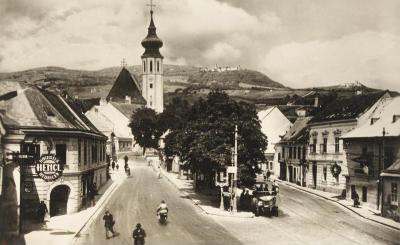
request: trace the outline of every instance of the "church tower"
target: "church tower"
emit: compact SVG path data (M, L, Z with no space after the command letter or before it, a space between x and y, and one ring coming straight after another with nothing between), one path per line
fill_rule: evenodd
M141 57L142 59L142 95L146 101L146 107L154 109L158 113L163 112L163 69L163 57L160 52L159 49L163 46L163 42L158 37L156 33L156 28L154 24L153 17L153 9L151 4L151 18L147 36L141 43L145 50L145 51Z

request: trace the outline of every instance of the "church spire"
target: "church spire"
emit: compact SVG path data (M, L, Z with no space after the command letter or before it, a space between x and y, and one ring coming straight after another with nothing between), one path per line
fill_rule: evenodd
M150 57L159 58L163 58L163 57L159 51L159 50L163 45L163 43L161 39L157 36L156 32L156 28L154 23L153 16L154 11L153 10L153 6L156 6L151 2L151 3L147 5L151 7L150 12L151 17L150 22L148 29L148 33L146 37L141 43L145 50L144 55L143 53L142 58Z

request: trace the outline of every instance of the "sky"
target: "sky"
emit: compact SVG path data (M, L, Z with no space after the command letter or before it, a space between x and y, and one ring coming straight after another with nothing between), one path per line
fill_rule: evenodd
M358 81L370 87L400 91L400 1L395 0L198 0L154 0L154 18L158 36L165 42L161 52L165 58L163 63L200 66L236 66L261 71L274 80L294 88L331 85ZM45 66L59 66L67 68L93 70L120 65L122 58L126 59L128 65L140 64L140 57L144 51L140 43L146 35L150 17L148 4L149 0L0 0L0 72L9 72Z

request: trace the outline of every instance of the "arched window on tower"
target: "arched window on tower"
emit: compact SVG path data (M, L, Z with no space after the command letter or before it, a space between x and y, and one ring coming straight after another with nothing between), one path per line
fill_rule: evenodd
M157 72L160 72L160 63L161 62L157 61Z
M150 72L154 71L153 70L153 63L151 59L150 61Z
M145 74L146 70L146 61L143 61L143 71Z

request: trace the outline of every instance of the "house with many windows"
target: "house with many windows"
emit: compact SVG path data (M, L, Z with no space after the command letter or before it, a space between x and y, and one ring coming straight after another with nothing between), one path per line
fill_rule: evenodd
M372 113L369 120L358 126L352 131L342 136L346 150L347 161L349 172L349 183L348 198L351 198L353 193L357 192L363 205L367 205L372 208L380 209L382 201L385 212L388 213L392 210L398 214L397 186L400 175L398 175L398 162L400 158L400 97L383 99Z
M7 133L3 137L2 141L6 158L4 169L2 200L4 205L0 209L0 220L8 221L5 227L7 232L18 232L20 223L35 216L35 212L40 202L44 201L48 208L51 216L77 212L87 201L89 192L96 184L97 188L106 183L107 179L106 146L106 138L84 115L77 107L72 99L63 97L43 89L15 82L3 81L0 85L0 91L7 93L16 93L13 97L0 102L4 127Z
M344 99L337 99L325 105L314 117L309 124L309 150L306 159L308 164L307 179L307 185L312 188L335 193L346 196L347 188L349 181L349 169L346 152L346 147L343 143L342 136L353 130L358 126L363 124L370 119L373 113L387 98L391 97L388 92L376 92L368 94L360 94Z

